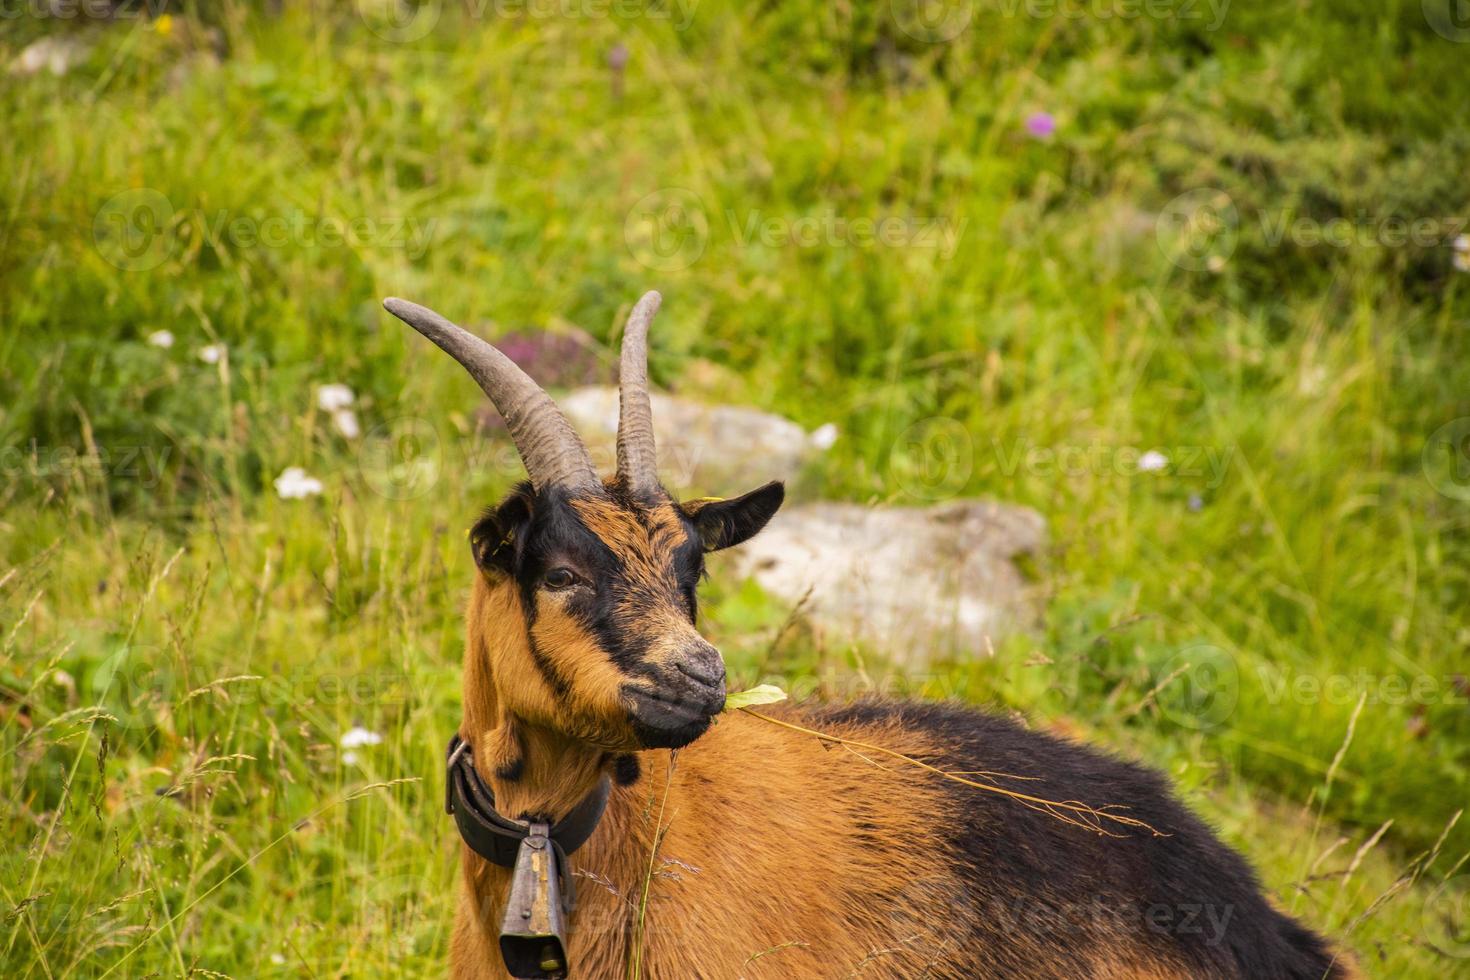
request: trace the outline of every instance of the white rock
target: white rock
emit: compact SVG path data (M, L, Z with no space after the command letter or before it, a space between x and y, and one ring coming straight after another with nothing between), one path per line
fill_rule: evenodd
M772 479L791 479L818 449L802 427L789 419L746 407L711 405L654 392L651 398L661 477L671 492L726 495L743 492ZM593 386L577 389L557 402L587 443L600 472L611 472L615 466L615 442L618 418L618 395L616 387Z
M897 663L916 667L941 656L988 653L994 639L1032 621L1035 615L1028 585L1011 558L1040 549L1045 541L1045 523L1039 514L1026 508L976 500L959 500L927 508L871 508L845 503L815 503L780 512L765 530L730 555L738 573L751 577L768 592L794 605L807 598L802 612L821 636L838 644L853 643L888 654Z

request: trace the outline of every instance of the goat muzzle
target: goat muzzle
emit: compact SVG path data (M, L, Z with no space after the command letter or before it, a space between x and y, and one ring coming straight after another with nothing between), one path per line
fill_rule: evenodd
M622 692L629 716L643 748L677 748L689 744L706 731L712 718L723 710L725 702L725 667L717 649L701 641L664 660L652 681L625 684Z

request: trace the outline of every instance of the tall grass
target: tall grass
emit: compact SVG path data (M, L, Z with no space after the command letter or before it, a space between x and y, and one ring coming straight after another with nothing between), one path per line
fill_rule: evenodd
M1161 766L1256 864L1285 904L1356 945L1383 976L1439 976L1465 962L1444 919L1470 839L1470 709L1466 705L1467 503L1434 433L1469 412L1465 280L1452 266L1454 217L1470 215L1470 106L1449 83L1466 49L1427 28L1420 4L1230 5L1217 29L1186 19L1019 16L986 4L945 44L915 39L903 5L757 7L705 0L688 17L487 17L447 4L427 37L398 44L355 5L287 5L278 16L242 4L111 23L8 21L0 61L43 34L78 39L91 53L65 76L8 77L0 92L0 325L0 789L5 802L6 975L371 974L441 970L453 884L452 838L437 811L442 744L457 721L458 612L469 573L461 529L517 475L476 433L474 390L377 310L382 294L416 297L489 331L576 325L607 341L626 303L650 286L665 291L652 372L669 389L753 403L843 434L801 483L801 495L909 505L973 493L1029 504L1049 517L1052 548L1033 567L1048 610L1042 629L904 681L1079 731ZM886 671L883 652L835 649L784 625L789 609L716 572L706 626L738 674L846 693ZM325 381L351 385L366 435L346 440L313 401ZM293 464L325 481L320 498L281 500L271 481ZM347 763L339 735L356 724L385 736ZM1028 136L1027 117L1053 114L1055 135ZM1433 225L1400 244L1397 220ZM1314 240L1344 218L1344 245ZM1148 449L1168 459L1162 471L1139 471Z

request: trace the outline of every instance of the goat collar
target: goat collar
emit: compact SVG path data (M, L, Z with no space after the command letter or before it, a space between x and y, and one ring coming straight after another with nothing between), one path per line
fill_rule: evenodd
M532 823L506 818L495 809L493 793L475 768L470 745L456 733L447 746L446 812L454 816L461 838L480 857L504 868L514 868L521 842L531 834ZM550 828L548 837L562 855L573 853L588 840L598 825L606 807L610 791L610 779L604 774L598 784L567 816Z

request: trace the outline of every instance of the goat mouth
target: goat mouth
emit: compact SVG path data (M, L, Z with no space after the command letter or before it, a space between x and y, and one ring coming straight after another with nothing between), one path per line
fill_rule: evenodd
M702 692L698 697L692 697L627 685L623 690L624 701L628 708L629 719L640 744L645 748L679 748L695 740L707 730L713 716L723 707L724 697L723 686L717 691Z

